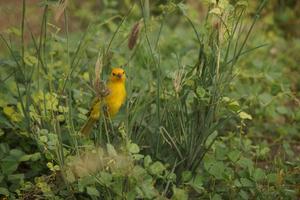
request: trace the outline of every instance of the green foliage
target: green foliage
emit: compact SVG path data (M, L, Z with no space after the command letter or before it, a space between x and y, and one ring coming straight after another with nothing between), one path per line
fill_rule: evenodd
M0 39L7 52L1 50L0 67L0 197L5 196L11 199L203 199L297 199L297 189L300 159L296 157L299 151L299 134L300 126L298 69L300 44L299 38L282 38L281 25L288 24L296 15L291 7L292 3L287 4L278 15L269 11L273 4L268 4L261 20L257 20L265 2L261 4L242 0L226 1L228 0L180 3L176 1L138 2L127 0L123 2L114 1L88 2L69 2L67 9L60 11L56 1L41 1L44 11L38 38L27 25L23 16L20 29L12 27ZM100 54L103 67L101 78L106 79L112 66L124 66L127 76L127 103L113 120L100 119L89 138L83 138L79 132L81 125L86 121L91 100L95 94L95 64ZM127 42L132 24L140 23L140 30L136 45L133 49L128 49ZM60 18L64 25L54 22L51 16ZM28 31L30 41L25 43L25 35ZM30 14L23 7L24 15ZM99 6L102 12L94 12ZM79 27L80 31L70 32Z
M216 141L212 147L212 151L208 152L204 159L204 166L200 172L195 177L195 178L184 184L188 187L186 189L196 198L202 198L200 199L223 197L221 198L244 199L250 199L255 198L266 199L270 197L277 198L282 197L288 199L296 199L297 192L293 186L290 188L285 184L290 180L285 173L296 169L290 165L285 167L286 172L280 171L279 172L277 167L271 165L266 161L273 156L269 154L268 158L258 160L255 162L250 159L253 155L257 156L256 151L257 146L250 143L248 138L238 138L231 134L229 136L223 137ZM184 171L183 176L185 181L190 179L189 173ZM220 156L219 148L222 148L225 156ZM289 174L295 178L296 173ZM283 191L291 191L289 192L281 192Z

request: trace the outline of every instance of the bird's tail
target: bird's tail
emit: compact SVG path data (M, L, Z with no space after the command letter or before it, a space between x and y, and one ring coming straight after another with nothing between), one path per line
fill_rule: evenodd
M89 117L88 121L83 125L80 131L84 136L88 136L91 132L94 124L96 122L93 118Z

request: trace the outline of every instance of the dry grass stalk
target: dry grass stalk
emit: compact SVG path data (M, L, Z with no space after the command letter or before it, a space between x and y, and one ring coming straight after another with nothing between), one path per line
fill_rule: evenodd
M58 7L55 12L54 18L56 22L58 22L65 10L68 4L68 0L61 0L59 5L58 6Z
M179 70L175 72L175 76L173 80L173 86L176 94L179 94L182 88L182 85L184 81L185 77L184 71L183 70Z
M101 83L100 79L103 67L102 62L102 57L98 56L95 66L95 74L94 87L96 92L98 92L98 91L100 87L100 83Z
M101 98L102 98L108 95L109 93L109 91L106 86L104 82L100 79L103 68L102 56L98 56L95 66L95 72L94 89L95 91L97 96Z

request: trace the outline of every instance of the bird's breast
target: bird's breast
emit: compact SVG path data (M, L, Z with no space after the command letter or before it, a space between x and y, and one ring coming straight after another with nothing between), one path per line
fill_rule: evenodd
M126 98L126 94L125 85L122 83L111 83L109 84L108 85L108 89L110 90L110 94L105 98L106 106L107 104L108 110L110 115L113 116L117 113L124 102Z

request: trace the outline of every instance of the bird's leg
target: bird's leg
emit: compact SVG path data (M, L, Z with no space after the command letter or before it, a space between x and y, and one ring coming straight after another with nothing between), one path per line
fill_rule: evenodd
M110 94L110 90L107 88L106 83L102 80L97 80L99 81L95 81L94 86L94 90L96 94L96 96L97 96L101 99L102 99Z

